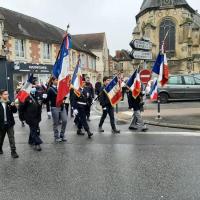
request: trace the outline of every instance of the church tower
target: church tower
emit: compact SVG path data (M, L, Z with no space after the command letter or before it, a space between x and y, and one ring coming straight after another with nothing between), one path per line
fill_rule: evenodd
M144 0L141 7L139 12L136 16L136 26L133 31L133 39L140 39L145 36L149 38L153 44L153 48L152 51L154 60L148 62L150 67L155 59L159 51L162 42L167 32L169 33L166 39L165 47L169 61L170 71L171 74L177 73L200 72L200 15L194 9L190 7L186 0ZM138 64L136 60L135 62L136 66Z

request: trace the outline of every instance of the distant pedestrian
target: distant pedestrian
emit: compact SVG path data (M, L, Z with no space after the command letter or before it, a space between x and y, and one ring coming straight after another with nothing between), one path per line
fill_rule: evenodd
M3 154L3 149L2 149L6 133L7 133L10 145L11 151L11 155L13 158L17 158L19 157L17 153L16 152L15 140L14 133L14 127L15 123L13 113L17 113L17 109L14 103L10 103L9 100L9 95L7 90L6 89L2 89L0 92L0 154Z

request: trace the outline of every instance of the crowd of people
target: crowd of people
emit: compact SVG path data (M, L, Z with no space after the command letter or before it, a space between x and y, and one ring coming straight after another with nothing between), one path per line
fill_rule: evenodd
M112 79L109 77L103 77L103 84L99 79L96 83L94 89L89 77L85 78L83 87L78 92L71 88L70 92L63 100L63 104L59 107L56 106L57 90L58 80L52 76L47 84L43 85L34 80L30 94L23 103L19 102L10 102L8 92L5 88L0 91L0 154L3 154L3 145L6 134L8 135L11 151L11 155L14 159L19 157L16 151L14 132L14 127L15 123L13 114L18 112L22 127L25 126L25 122L29 127L30 131L29 135L28 144L32 146L35 151L42 151L41 145L43 142L40 136L40 123L42 119L42 111L43 105L46 105L47 114L49 119L52 119L53 126L54 140L57 143L67 142L66 132L67 122L67 116L69 115L74 118L74 122L77 128L77 135L85 135L85 131L89 139L93 136L93 134L88 123L90 120L91 107L94 101L99 101L102 108L102 115L98 127L98 132L104 132L103 125L107 115L109 115L111 128L113 134L119 134L120 132L116 126L114 113L114 109L104 89ZM141 114L143 103L143 92L135 99L132 95L131 91L126 90L129 108L135 110L130 124L129 129L134 130L139 129L143 131L147 131L147 128L143 121ZM21 91L18 87L16 92ZM59 129L59 125L61 125L60 131Z

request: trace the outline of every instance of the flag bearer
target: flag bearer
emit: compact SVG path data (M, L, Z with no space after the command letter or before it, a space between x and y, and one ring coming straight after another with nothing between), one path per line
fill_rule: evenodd
M133 109L134 113L133 112L133 117L130 124L129 129L131 130L135 130L140 129L138 130L144 131L148 130L148 129L144 123L143 119L141 115L141 111L143 110L143 104L144 106L143 99L143 94L141 90L140 94L135 98L133 97L132 92L133 91L129 91L127 94L128 99L129 109Z
M80 88L80 95L74 95L74 106L73 104L74 112L75 116L76 114L77 128L78 126L77 134L79 135L83 135L81 129L84 128L88 135L89 140L92 137L93 133L91 133L89 126L87 122L86 116L87 104L87 90L84 89L86 88L82 88L81 90Z
M103 86L99 95L99 100L100 104L102 107L103 112L102 115L99 125L99 132L104 132L103 128L102 128L105 118L106 120L107 114L109 114L111 127L112 128L112 132L116 134L119 134L120 132L121 131L117 129L115 123L114 113L114 109L110 102L110 101L104 90L104 88L108 85L110 81L109 77L104 77L103 80Z

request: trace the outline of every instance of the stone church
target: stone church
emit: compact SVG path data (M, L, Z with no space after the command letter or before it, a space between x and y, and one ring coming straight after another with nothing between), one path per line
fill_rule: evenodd
M165 42L165 49L167 54L170 71L171 74L180 73L200 73L200 16L197 11L192 8L185 0L143 0L143 3L139 12L136 16L136 26L133 31L133 39L149 38L153 45L152 50L153 56L153 60L147 62L147 66L151 66L155 59L161 47L164 37L167 35ZM138 61L134 61L136 66Z

